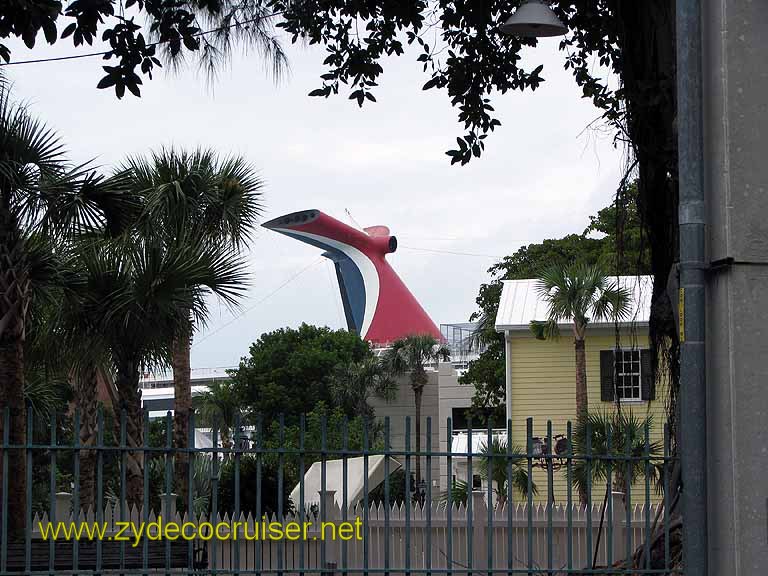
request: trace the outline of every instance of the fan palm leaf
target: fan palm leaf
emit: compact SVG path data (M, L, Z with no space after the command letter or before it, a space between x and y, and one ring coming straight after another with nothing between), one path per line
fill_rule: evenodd
M526 453L514 444L507 449L507 441L497 437L492 439L490 447L486 441L482 443L479 450L480 454L479 474L486 482L490 481L494 483L494 490L497 496L497 507L502 507L506 501L509 491L508 483L510 483L513 490L519 494L524 496L528 494L529 477L526 466L527 459L519 455ZM535 482L531 482L531 490L534 495L539 493Z
M42 273L47 267L38 268L35 243L42 238L53 243L79 233L100 231L109 227L122 203L120 179L100 178L89 165L73 166L66 161L64 144L53 130L29 113L29 108L12 100L9 83L0 81L0 380L4 384L0 392L0 408L8 407L11 415L9 437L12 444L24 444L26 435L24 384L25 365L23 352L31 313L36 313L35 298L42 299L48 282L57 280ZM14 453L10 455L10 466L15 472L9 479L9 527L11 534L20 533L24 525L25 463L22 455Z
M568 266L555 266L544 271L538 280L536 287L539 297L545 304L547 309L547 319L530 321L530 330L537 339L545 340L559 338L559 325L566 322L571 323L574 337L576 368L576 396L577 418L585 418L588 411L588 400L586 374L585 342L587 325L592 322L620 321L626 319L630 312L630 296L628 291L607 278L598 267L578 263Z
M230 256L247 245L262 209L261 196L262 182L255 170L246 160L239 156L221 157L211 149L201 148L187 150L170 147L158 150L145 157L141 156L127 159L119 171L129 176L132 190L142 199L144 207L136 225L142 236L152 237L159 247L186 243L200 251L200 260L207 260L209 267L220 281L217 285L211 278L203 281L191 275L186 276L186 284L193 287L205 285L229 305L234 305L242 295L227 279L233 275L244 280L244 263L233 262ZM207 314L205 292L198 289L194 306L181 311L177 326L169 340L174 379L174 442L178 448L186 447L192 398L191 389L190 348L195 329L204 324ZM177 474L181 479L180 491L183 501L186 490L184 479L185 454L176 459Z
M647 462L661 457L662 449L660 441L650 441L646 447L646 431L653 429L653 418L651 414L641 419L630 410L623 410L613 413L590 413L588 417L579 421L574 429L573 442L574 463L573 468L573 483L580 493L586 493L589 488L608 482L609 472L615 486L627 493L628 488L646 475L658 486L658 467L652 463L648 467ZM587 459L587 451L588 438L590 442L590 455L599 457Z

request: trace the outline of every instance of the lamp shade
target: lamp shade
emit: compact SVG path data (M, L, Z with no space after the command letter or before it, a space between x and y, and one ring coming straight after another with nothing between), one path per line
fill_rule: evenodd
M501 32L508 35L527 37L550 37L563 35L567 32L567 28L548 5L541 0L528 0L518 8L500 28Z

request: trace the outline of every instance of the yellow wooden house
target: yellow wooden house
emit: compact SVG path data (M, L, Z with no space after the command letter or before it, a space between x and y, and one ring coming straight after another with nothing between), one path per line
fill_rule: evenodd
M539 297L536 279L504 281L495 327L505 335L506 391L506 413L512 424L512 444L525 450L527 435L527 420L533 417L534 450L546 449L547 423L551 422L553 437L564 436L567 430L567 422L576 420L576 365L572 323L564 323L559 326L560 336L557 340L537 340L530 329L530 321L547 319L547 304ZM665 386L654 384L651 372L651 357L648 347L648 326L652 286L652 277L618 277L618 284L627 289L631 296L631 314L621 323L590 323L585 340L589 412L621 409L643 418L649 414L653 415L652 441L663 441L663 427L665 420ZM565 473L562 469L554 473L555 500L562 503L566 497ZM547 500L547 477L545 469L535 468L534 479L539 489L537 500ZM632 493L632 501L644 502L644 487L640 486ZM596 486L594 492L596 499L603 489ZM614 361L615 353L621 356Z

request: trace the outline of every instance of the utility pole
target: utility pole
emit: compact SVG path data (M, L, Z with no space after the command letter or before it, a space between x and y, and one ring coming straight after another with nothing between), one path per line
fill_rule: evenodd
M768 64L768 2L761 0L676 0L690 9L701 4L702 122L705 243L707 271L692 267L682 270L681 281L687 278L706 285L705 313L707 326L694 327L706 336L706 357L695 355L695 362L703 362L706 370L706 419L688 423L682 413L681 426L689 426L683 443L706 433L706 516L702 523L699 511L684 507L686 536L696 538L695 531L707 529L708 572L685 571L692 576L710 575L749 576L765 573L768 562ZM682 371L691 369L692 358L683 349L681 369L681 394L696 406L703 398L690 397L700 393L701 380L692 383L682 378ZM681 140L681 234L682 238L684 184L697 174L684 172ZM700 487L687 484L699 478L688 471L684 491L698 493ZM689 293L685 292L685 326L692 322ZM688 115L677 118L680 131L688 120ZM687 222L698 226L696 208ZM685 551L689 561L692 554L701 552L698 548Z

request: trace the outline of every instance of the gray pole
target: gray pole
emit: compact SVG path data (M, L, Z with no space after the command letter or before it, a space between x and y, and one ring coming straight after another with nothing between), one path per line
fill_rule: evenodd
M707 572L706 407L705 352L705 212L703 176L702 83L702 36L700 0L676 0L677 41L677 107L679 174L680 297L682 306L680 310L680 451L683 487L682 493L684 573L689 576L705 576Z

